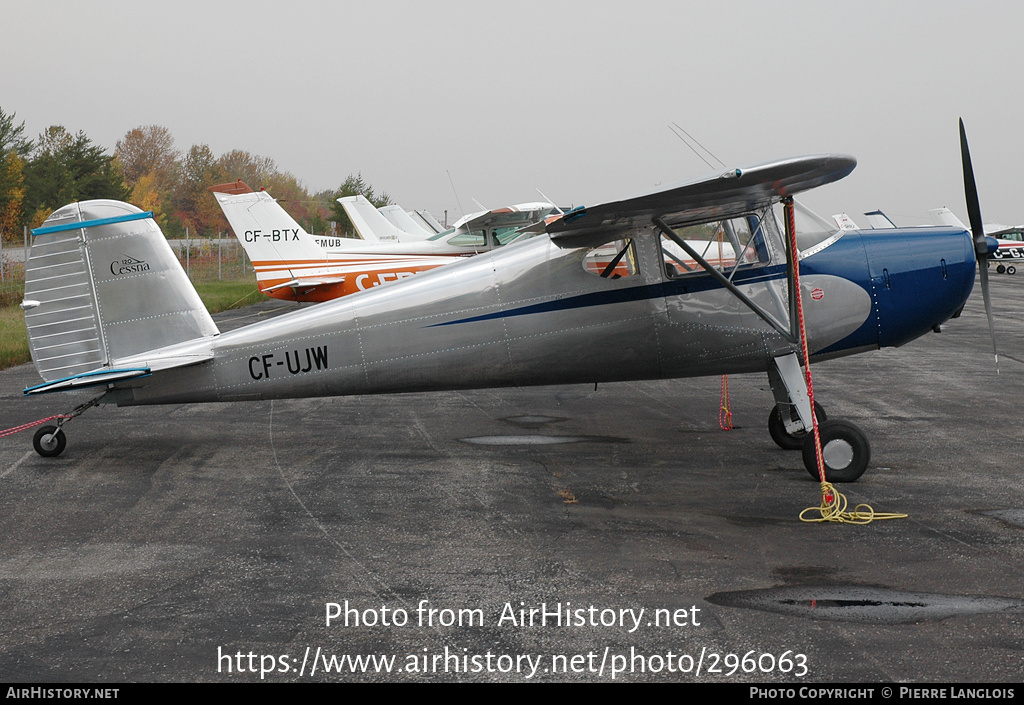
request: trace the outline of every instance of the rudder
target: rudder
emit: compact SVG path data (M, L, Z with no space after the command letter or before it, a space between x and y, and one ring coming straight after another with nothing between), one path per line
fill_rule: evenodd
M46 383L116 365L119 360L168 346L220 333L151 214L121 201L92 200L66 205L50 215L40 228L33 230L33 240L26 269L24 309L31 353L37 370Z

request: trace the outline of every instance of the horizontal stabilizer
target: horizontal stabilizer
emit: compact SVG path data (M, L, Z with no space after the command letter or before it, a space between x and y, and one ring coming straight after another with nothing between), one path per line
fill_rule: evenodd
M268 294L274 291L286 288L313 288L322 286L339 284L345 282L345 276L336 276L334 277L296 278L289 281L265 288L263 291Z
M152 371L148 368L122 369L109 369L105 368L48 382L27 388L23 391L23 395L30 395L83 388L107 384L118 381L148 376Z
M650 226L653 218L658 217L673 225L700 220L732 217L763 208L785 197L841 179L856 167L856 159L843 155L818 155L795 158L730 170L624 200L574 209L546 227L554 243L564 247L577 247L605 242L609 234L626 229Z

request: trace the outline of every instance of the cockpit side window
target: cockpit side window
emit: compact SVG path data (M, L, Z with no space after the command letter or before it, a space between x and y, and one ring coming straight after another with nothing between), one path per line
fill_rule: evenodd
M784 257L781 240L770 210L759 213L752 213L728 219L683 224L673 228L673 237L662 232L660 239L666 275L671 278L683 277L704 271L693 253L730 278L737 270L769 264Z

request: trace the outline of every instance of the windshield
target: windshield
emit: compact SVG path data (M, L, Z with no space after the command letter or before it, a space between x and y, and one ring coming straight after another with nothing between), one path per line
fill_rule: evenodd
M835 242L842 236L843 232L834 222L829 222L812 211L798 201L794 201L797 244L801 259L820 251ZM784 233L785 215L784 210L781 204L775 204L774 210L780 230Z

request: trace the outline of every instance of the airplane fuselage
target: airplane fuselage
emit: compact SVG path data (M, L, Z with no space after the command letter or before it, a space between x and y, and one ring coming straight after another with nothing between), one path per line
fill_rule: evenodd
M618 278L600 277L584 265L591 248L560 248L547 234L421 274L398 283L362 292L238 330L174 346L177 352L212 351L213 361L154 373L149 377L120 383L108 399L122 405L245 400L635 380L766 371L774 358L794 351L795 347L701 270L677 279L667 275L657 237L636 234L636 273ZM975 263L970 237L963 229L948 228L846 232L834 243L801 261L801 289L812 361L908 342L953 316L965 303L974 281ZM786 319L786 266L777 263L737 270L733 281L749 298ZM145 354L130 362L144 365Z

